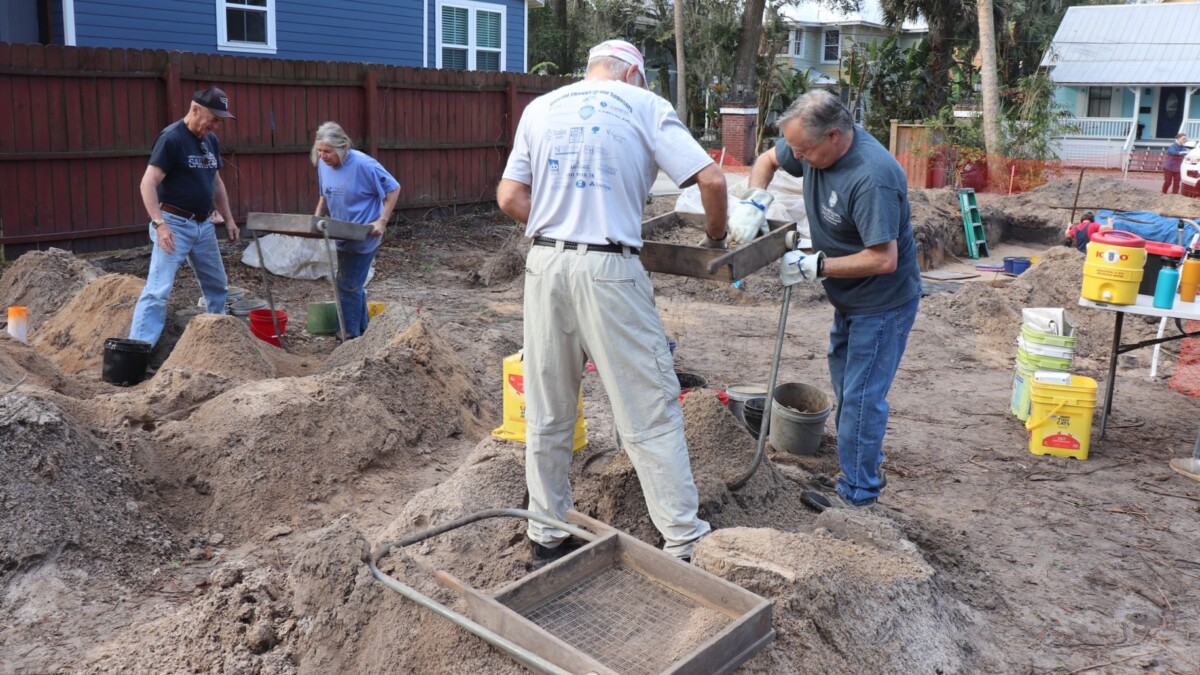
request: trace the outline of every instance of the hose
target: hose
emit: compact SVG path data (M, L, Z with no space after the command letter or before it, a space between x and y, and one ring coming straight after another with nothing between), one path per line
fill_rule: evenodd
M763 417L757 441L756 451L750 466L744 475L733 481L726 483L727 490L736 491L740 489L747 483L757 470L765 454L765 445L770 427L773 393L776 386L783 342L785 337L787 317L790 304L790 298L792 286L784 286L780 316L774 352L767 390L767 400L764 405ZM799 237L797 231L789 234L790 244L787 248L793 250L798 247Z
M381 571L378 567L379 560L393 550L417 543L473 522L494 517L516 517L535 521L553 527L590 542L598 538L595 534L560 521L522 509L489 509L468 515L428 530L395 541L383 543L372 552L364 541L360 558L368 567L373 577L394 591L445 618L504 652L519 662L537 671L557 675L571 675L569 671L565 670L465 616L454 611Z

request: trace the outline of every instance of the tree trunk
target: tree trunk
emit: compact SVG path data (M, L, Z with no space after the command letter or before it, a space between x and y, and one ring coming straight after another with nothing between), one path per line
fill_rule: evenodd
M735 61L732 88L732 92L736 95L744 96L748 95L753 96L759 49L762 34L765 0L747 0L742 18L741 34Z
M985 148L989 160L988 165L989 181L995 190L1000 188L996 181L1003 182L1003 170L1000 123L1000 108L997 75L996 40L994 23L993 0L977 0L978 21L981 62L981 90L983 113L983 125Z
M684 25L683 0L674 0L675 41L676 51L676 113L684 126L688 126L688 108L686 94L686 79L684 41Z

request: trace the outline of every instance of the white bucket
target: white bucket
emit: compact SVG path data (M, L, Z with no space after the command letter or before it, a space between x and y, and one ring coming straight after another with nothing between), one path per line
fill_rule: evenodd
M755 383L738 383L727 386L726 392L729 402L729 409L739 423L745 425L744 412L745 401L755 398L766 398L767 384Z
M1023 348L1027 353L1035 355L1044 356L1062 359L1073 359L1075 349L1051 345L1040 344L1024 340L1021 336L1017 336L1017 341L1018 347Z

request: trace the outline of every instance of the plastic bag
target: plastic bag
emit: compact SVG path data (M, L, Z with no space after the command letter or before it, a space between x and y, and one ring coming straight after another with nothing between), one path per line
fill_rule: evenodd
M800 236L807 239L810 235L803 199L802 179L794 177L783 171L777 171L774 178L767 188L775 197L767 212L767 219L797 223ZM674 211L702 215L704 211L698 186L694 185L683 190L677 199ZM730 209L740 201L739 196L748 186L748 177L735 174L726 174L729 205Z

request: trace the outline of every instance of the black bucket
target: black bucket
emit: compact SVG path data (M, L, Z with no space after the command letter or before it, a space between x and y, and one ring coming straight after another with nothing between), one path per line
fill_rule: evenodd
M144 341L121 338L110 338L105 341L102 376L104 382L120 386L133 386L143 381L149 361L152 344Z
M765 402L765 397L747 399L744 403L742 413L745 425L752 437L757 440L759 436L764 412Z

